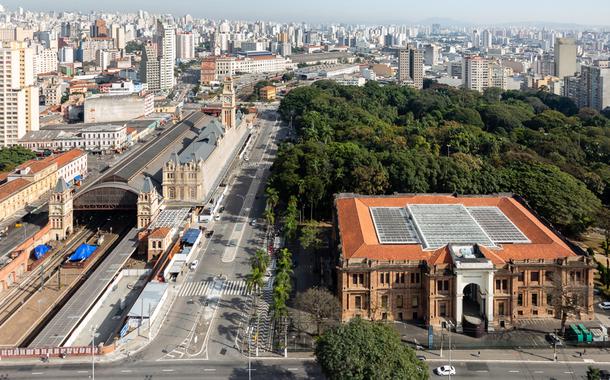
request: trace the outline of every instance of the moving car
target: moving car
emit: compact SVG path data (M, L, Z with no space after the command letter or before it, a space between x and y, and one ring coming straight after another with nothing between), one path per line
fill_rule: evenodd
M255 226L257 224L257 220L256 219L252 219L250 223L251 226Z
M193 260L189 265L190 270L195 270L197 267L199 263L199 260Z
M598 307L603 310L610 310L610 302L609 302L605 301L607 302L602 302L598 304Z
M435 373L440 376L446 376L455 375L456 373L455 367L448 365L444 365L435 369Z

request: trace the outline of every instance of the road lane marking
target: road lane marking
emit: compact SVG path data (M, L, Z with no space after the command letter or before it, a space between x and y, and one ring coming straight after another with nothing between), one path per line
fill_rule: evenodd
M490 371L486 370L478 370L475 372L482 373L486 373Z
M511 370L508 372L513 373L518 373L521 371L515 370Z
M288 368L289 371L297 371L300 369L298 368Z
M45 373L41 372L32 372L32 375L42 375Z
M77 371L77 373L87 373L89 372L84 370L81 370Z
M217 370L213 368L212 368L206 368L202 370L205 372L212 372Z
M575 372L571 371L565 371L564 374L572 374Z
M122 373L130 373L133 371L131 370L121 370Z
M172 372L175 370L171 369L164 369L161 371L166 372Z
M533 372L539 374L544 373L544 371L535 371Z

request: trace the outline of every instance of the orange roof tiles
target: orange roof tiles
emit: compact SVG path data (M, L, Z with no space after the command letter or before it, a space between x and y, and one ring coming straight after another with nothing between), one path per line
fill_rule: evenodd
M369 207L404 207L408 204L462 204L467 207L476 206L496 206L529 238L531 244L503 244L496 248L481 247L482 253L497 266L510 260L537 259L552 259L577 255L574 251L559 237L530 212L526 207L510 196L455 197L451 195L422 195L409 195L378 197L356 196L343 196L336 199L337 218L343 254L346 259L357 258L366 258L378 260L426 260L431 263L444 263L451 259L448 250L439 249L435 251L424 250L420 244L386 245L379 244Z
M54 157L56 164L57 162L58 169L63 167L79 157L86 154L83 150L77 149L73 149L69 151L55 156Z
M170 228L166 227L161 227L154 229L149 235L148 237L151 238L165 238L170 232L171 231Z
M34 159L26 162L18 166L17 166L16 170L24 169L29 167L32 173L36 173L40 171L45 169L54 163L55 157L49 156L39 160Z
M12 181L6 183L0 186L0 200L3 200L20 191L31 184L31 182L21 178L19 178Z

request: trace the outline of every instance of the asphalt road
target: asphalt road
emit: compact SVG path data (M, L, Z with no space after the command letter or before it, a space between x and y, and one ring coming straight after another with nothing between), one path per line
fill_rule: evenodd
M182 361L178 363L156 362L126 362L95 365L95 379L143 379L147 380L166 379L178 380L183 379L248 379L250 374L252 379L323 379L319 369L312 361L291 360L271 361L252 361L250 373L247 359L238 361L222 362L200 361ZM91 366L84 364L66 364L59 366L22 366L18 368L0 367L0 379L86 379L91 378Z

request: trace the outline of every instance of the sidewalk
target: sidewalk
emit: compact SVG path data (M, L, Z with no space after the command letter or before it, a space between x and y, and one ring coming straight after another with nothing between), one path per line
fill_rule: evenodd
M452 361L459 362L474 362L478 361L491 362L535 362L546 363L554 361L554 349L516 349L493 349L471 350L452 350L451 355ZM586 348L583 356L583 348L569 348L557 348L557 361L560 363L587 363L610 364L610 349ZM449 351L445 349L441 358L439 350L429 351L417 351L418 355L425 356L427 361L440 362L448 362L449 358Z

